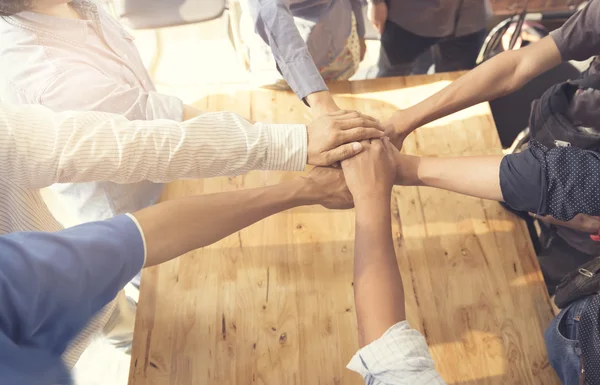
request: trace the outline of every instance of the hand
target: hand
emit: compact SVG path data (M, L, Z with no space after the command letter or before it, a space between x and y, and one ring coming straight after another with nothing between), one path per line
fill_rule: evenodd
M396 163L395 156L397 151L387 138L383 138L382 140L362 141L363 151L354 157L344 160L341 164L348 187L353 196L356 203L364 199L375 198L379 200L384 199L389 199L391 195L391 190L396 178Z
M328 166L357 154L363 149L359 141L374 138L381 138L384 134L383 129L378 121L368 116L355 112L341 110L336 112L324 115L316 119L307 126L308 144L308 164L319 166Z
M307 195L307 200L313 204L320 204L326 208L331 209L348 209L354 207L352 196L347 187L344 176L342 171L338 169L319 167L311 169L307 176L301 177L303 184L303 189Z
M359 39L360 47L360 59L361 63L363 61L366 54L367 48L365 39L364 37Z
M530 213L530 216L543 222L549 225L554 225L561 226L569 228L587 233L592 234L598 233L600 226L600 218L582 214L577 214L572 220L568 221L560 221L550 216L541 216L536 214Z
M380 34L383 34L388 14L388 8L386 2L382 0L382 2L375 4L369 3L368 8L368 19L374 26Z

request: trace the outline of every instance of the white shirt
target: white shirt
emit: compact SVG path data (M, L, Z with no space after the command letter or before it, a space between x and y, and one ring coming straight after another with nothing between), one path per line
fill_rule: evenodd
M71 19L31 12L22 12L14 16L0 18L0 97L5 102L17 104L41 104L57 112L68 111L97 111L115 113L132 120L150 120L165 119L181 121L183 116L183 103L179 98L157 92L131 36L107 11L88 0L75 0L70 3L82 16L82 20ZM137 211L156 202L162 193L163 185L143 180L136 183L121 184L105 181L71 184L58 184L51 187L57 199L68 209L76 224L106 219L122 213Z
M146 180L161 183L183 178L198 178L242 174L252 170L278 170L301 171L306 166L307 152L307 134L305 125L287 125L251 124L236 114L227 112L209 113L183 123L165 120L151 121L129 121L122 116L97 112L71 112L55 113L45 107L37 105L17 106L0 103L0 235L17 231L56 231L63 228L50 212L39 190L55 183L101 181L128 183ZM92 335L104 327L115 304L110 304L98 315L73 343L64 356L66 364L73 367Z
M447 385L435 368L434 362L429 352L426 340L420 332L411 328L407 321L402 321L388 329L384 335L358 351L346 367L362 375L367 385Z

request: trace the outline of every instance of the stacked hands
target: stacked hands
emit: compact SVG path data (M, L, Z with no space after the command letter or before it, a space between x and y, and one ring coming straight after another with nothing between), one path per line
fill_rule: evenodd
M340 110L317 118L308 127L308 163L317 166L306 175L296 179L295 183L299 183L302 199L308 204L319 204L330 209L345 209L352 208L355 202L374 200L390 202L392 187L396 178L396 158L399 152L391 142L384 127L375 119L357 112Z
M410 118L403 110L398 111L384 124L369 116L353 111L338 110L315 119L307 128L308 138L308 163L315 166L306 176L297 179L299 196L305 204L319 204L330 209L351 209L355 203L372 200L389 201L393 184L408 185L420 185L416 172L420 158L399 154L404 140L415 127ZM544 217L531 214L535 218L549 225L557 225L592 234L598 233L600 226L600 218L579 214L569 222L562 222L548 216Z

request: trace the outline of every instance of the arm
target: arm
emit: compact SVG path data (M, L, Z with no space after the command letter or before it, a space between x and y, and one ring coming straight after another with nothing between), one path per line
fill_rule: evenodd
M72 66L50 80L39 97L39 103L56 111L76 110L89 111L108 112L122 115L130 120L146 120L167 119L180 122L196 115L197 110L189 106L185 106L179 98L153 91L147 91L141 87L133 87L115 81L101 72L88 65Z
M515 210L533 212L540 215L549 215L560 221L570 221L578 214L600 216L600 181L595 176L600 168L600 156L597 152L585 150L574 147L559 147L548 149L535 142L531 142L528 149L519 153L503 156L431 158L396 154L397 174L396 184L426 186L439 188L485 199L503 201Z
M355 299L358 323L359 337L359 346L362 347L381 337L391 326L406 319L402 281L399 271L394 250L391 227L390 196L385 195L379 197L375 196L370 199L360 199L356 201L356 224L354 274Z
M307 46L296 27L293 17L290 11L288 1L284 0L249 0L250 12L254 21L255 30L270 47L282 75L299 98L305 98L310 106L317 111L317 115L339 109L330 94L325 83L310 54Z
M352 206L352 197L347 189L341 170L315 168L306 176L283 184L264 188L184 198L166 202L145 209L132 216L123 215L103 222L92 222L55 233L15 233L0 238L0 288L0 348L0 372L8 383L39 384L29 377L40 379L45 376L43 384L59 382L57 378L68 375L59 357L70 342L96 312L112 299L143 265L150 266L175 258L188 251L205 246L274 213L300 205L322 204L330 208L348 208Z
M479 103L495 99L515 91L540 74L556 66L562 62L561 55L552 37L547 36L537 43L518 50L504 52L485 62L455 81L444 89L423 101L405 110L397 111L388 123L393 124L399 138L393 138L394 144L399 145L406 136L417 128L433 121Z
M392 237L390 208L391 192L396 171L395 160L389 141L385 140L363 144L367 148L360 154L341 163L348 186L354 198L356 210L356 227L354 269L354 283L355 299L359 337L359 345L362 347L381 337L390 327L405 319L405 309L403 288L394 250Z
M401 185L424 186L438 188L480 198L503 201L502 191L500 185L500 166L503 156L459 157L446 157L442 158L432 157L421 157L402 154L396 152L397 175L395 184Z
M418 331L411 329L406 321L403 285L394 250L392 236L390 206L391 190L395 174L394 146L385 140L371 142L362 153L342 163L344 174L356 206L356 229L354 271L355 304L357 316L360 349L350 362L348 368L361 374L367 384L378 385L415 385L419 384L442 385L444 381L436 370L424 338Z
M368 12L367 10L369 20L380 34L383 34L384 29L388 14L388 10L387 3L383 0L370 0L368 3Z
M163 182L184 178L195 178L241 174L255 169L303 170L307 162L314 165L329 165L360 152L360 146L355 141L370 137L380 137L382 133L379 123L372 119L344 111L317 119L308 125L285 125L251 124L237 115L229 112L205 113L194 119L181 123L166 120L154 121L129 121L120 116L93 112L66 112L57 114L41 106L15 106L0 104L0 168L4 177L25 188L41 188L57 183L100 181L111 181L119 183L131 183L143 180Z
M146 266L159 264L195 249L209 245L264 218L281 211L304 205L321 204L329 208L348 208L352 206L352 198L346 187L341 170L319 168L315 168L305 177L299 177L290 182L269 187L206 195L167 201L140 211L135 214L145 236L148 252L146 262Z

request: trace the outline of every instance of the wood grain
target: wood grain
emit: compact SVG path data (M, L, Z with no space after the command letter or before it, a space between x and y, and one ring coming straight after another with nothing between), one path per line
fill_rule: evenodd
M563 12L575 9L584 0L491 0L492 8L495 15L511 15L520 12L526 8L528 12L532 13L539 12L545 13L556 12Z
M358 347L352 287L354 220L353 211L331 211L318 207L303 207L275 215L211 246L144 272L132 356L130 385L203 384L249 385L362 384L361 378L344 368ZM426 336L438 369L449 384L559 384L546 356L542 332L553 316L537 261L523 223L503 210L498 204L429 188L395 188L392 207L397 256L404 279L409 322ZM485 103L422 128L406 140L404 152L430 155L473 154L498 154L501 149L489 108ZM355 109L382 118L435 92L459 75L448 74L432 76L336 83L331 85L341 108ZM212 111L231 110L257 121L286 123L310 121L306 108L290 93L259 90L210 95L197 103L198 107ZM294 176L290 173L256 172L237 177L175 182L167 187L163 199L255 187L273 184Z

